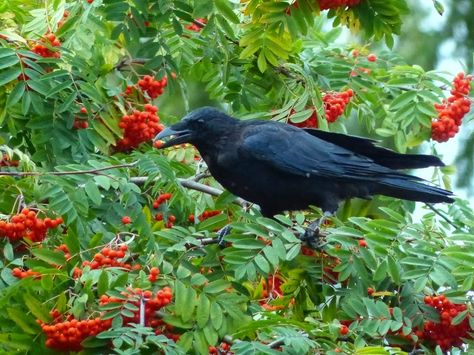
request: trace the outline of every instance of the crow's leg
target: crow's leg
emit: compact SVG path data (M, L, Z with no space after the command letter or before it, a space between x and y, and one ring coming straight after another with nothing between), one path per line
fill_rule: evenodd
M332 213L327 211L323 213L323 216L311 222L306 229L304 234L300 238L302 241L307 243L309 247L313 249L317 249L321 246L320 245L318 238L320 237L319 231L322 224L328 217L332 216Z
M230 225L226 225L218 231L217 232L217 237L218 245L222 248L224 248L226 243L224 239L224 237L230 233L231 227Z

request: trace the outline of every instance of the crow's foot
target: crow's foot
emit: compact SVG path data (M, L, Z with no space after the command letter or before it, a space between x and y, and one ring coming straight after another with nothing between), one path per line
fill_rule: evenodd
M310 223L306 229L304 234L299 238L304 242L312 249L318 249L321 247L321 243L320 238L321 236L319 232L320 230L320 226L324 218L320 218Z
M330 212L324 212L324 215L322 217L315 220L308 225L306 229L304 234L299 238L311 248L314 249L320 249L322 245L321 239L322 235L320 233L320 227L326 219L332 215Z
M224 248L226 246L226 242L224 239L224 237L230 233L231 227L230 225L226 225L218 231L217 230L217 235L218 245L222 248Z

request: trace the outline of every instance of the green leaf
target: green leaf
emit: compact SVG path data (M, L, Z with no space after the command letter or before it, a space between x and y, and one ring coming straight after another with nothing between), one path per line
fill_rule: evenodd
M6 260L9 261L13 260L15 256L14 253L13 248L11 243L7 241L4 245L3 249L3 253L5 257Z
M300 254L301 244L299 243L294 245L293 245L288 252L286 256L286 260L290 261L291 260L292 260L297 256Z
M209 319L210 313L211 302L205 294L201 294L197 302L196 316L196 320L197 324L200 328L203 328L207 323Z
M24 303L33 315L38 319L39 319L44 322L49 322L51 318L50 314L49 316L49 311L50 310L46 309L46 305L44 305L32 295L27 293L25 293L23 297Z
M388 269L389 273L393 280L396 284L400 284L401 280L400 278L401 276L401 270L399 265L397 261L395 261L392 257L388 257L387 260Z
M196 292L194 289L187 286L181 281L177 280L176 283L175 293L176 307L180 310L181 319L185 322L189 321L193 316L196 303Z
M263 51L264 50L260 51L257 62L258 67L260 71L260 72L264 73L266 71L267 67L267 62Z
M12 66L18 63L19 63L19 58L13 53L14 54L10 56L0 57L0 69L4 69Z
M259 224L265 227L271 231L276 232L281 232L285 231L285 227L280 224L274 220L264 217L259 217L256 219Z
M97 292L99 296L104 295L110 288L109 283L109 279L108 274L106 270L102 270L102 271L99 277L97 285Z
M87 195L95 205L100 206L102 202L102 197L100 191L97 186L94 180L90 180L85 184L84 188Z
M202 289L206 293L212 294L219 293L231 286L231 285L228 281L224 280L218 280L211 282Z
M390 106L390 110L393 111L397 110L405 106L409 105L413 105L417 96L417 92L415 91L408 91L401 94L395 98L392 102Z
M14 321L25 333L32 334L37 334L38 332L38 326L34 323L31 322L31 318L22 310L15 308L7 308L7 312L10 319Z
M12 56L16 56L16 54L14 50L10 48L0 48L0 58L3 58Z
M229 2L225 0L215 0L215 5L216 7L222 15L232 22L236 24L237 24L241 23L238 17L233 11L231 7L229 6Z
M17 83L17 84L13 89L9 95L7 99L7 107L10 107L14 105L19 102L24 93L26 86L25 81L21 81Z
M444 6L437 0L433 0L433 3L436 10L439 14L439 15L443 15L444 13Z
M65 257L63 252L59 252L51 250L44 248L33 248L35 249L31 249L31 253L39 259L53 265L65 265L66 261Z
M260 270L262 270L263 273L268 274L270 271L270 266L267 260L261 255L263 254L257 254L254 260L255 263Z
M14 67L16 68L10 68L6 70L1 71L0 74L0 87L8 83L17 78L21 74L21 70L22 69Z
M223 311L217 302L212 302L210 308L210 316L211 322L214 328L214 329L218 330L221 328L223 321Z

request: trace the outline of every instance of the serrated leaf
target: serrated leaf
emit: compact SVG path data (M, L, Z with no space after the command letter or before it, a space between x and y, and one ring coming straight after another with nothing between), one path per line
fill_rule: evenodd
M8 83L17 78L21 74L21 70L22 69L14 67L16 68L10 68L6 70L1 71L0 74L0 87Z
M10 319L14 321L25 333L32 334L37 334L38 331L37 326L35 323L31 323L31 318L29 318L27 314L22 310L15 308L7 308L7 312Z
M215 5L216 7L222 15L232 22L236 24L237 24L241 23L238 17L233 11L231 7L229 6L229 2L225 0L215 0Z
M218 330L221 328L223 320L223 311L217 302L212 302L210 308L210 316L211 322L214 328L214 329Z
M206 293L212 294L219 293L231 286L231 285L228 281L224 280L218 280L211 282L202 289Z
M31 253L39 259L53 265L64 265L66 262L66 260L63 252L59 252L43 248L39 249L40 248L33 248L35 249L31 249Z
M17 84L13 89L9 95L7 99L7 107L10 107L14 105L19 102L25 91L26 85L24 81L21 81L17 83Z
M90 180L85 184L84 188L87 195L96 206L100 206L102 202L102 197L100 191L97 186L95 181L94 180Z
M203 328L207 323L209 319L211 303L209 299L205 294L201 294L197 302L196 315L196 319L197 325L201 328Z
M97 285L97 292L99 296L104 295L110 288L109 284L109 280L108 273L105 271L107 270L102 270L102 271L99 277Z
M24 302L24 303L33 315L38 319L39 319L44 322L49 322L51 318L49 314L49 310L46 307L46 305L44 305L33 296L29 294L24 294L23 298Z
M261 73L264 73L267 69L267 61L264 54L263 50L259 53L257 61L257 65Z

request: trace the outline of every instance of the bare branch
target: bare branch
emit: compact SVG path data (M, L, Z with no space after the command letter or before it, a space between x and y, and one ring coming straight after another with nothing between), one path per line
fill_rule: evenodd
M224 191L223 190L206 185L194 181L195 177L190 179L180 179L182 178L177 179L180 185L186 188L202 192L213 196L217 196L221 195ZM138 185L144 184L148 178L146 177L132 177L130 181ZM236 198L233 202L243 207L247 207L247 202L240 198Z
M133 162L135 163L113 165L105 167L92 169L88 170L66 171L61 171L39 172L12 172L0 171L0 176L14 176L18 177L35 176L49 176L49 175L53 176L74 175L93 174L100 175L99 172L109 170L123 168L130 168L135 166L137 162Z

